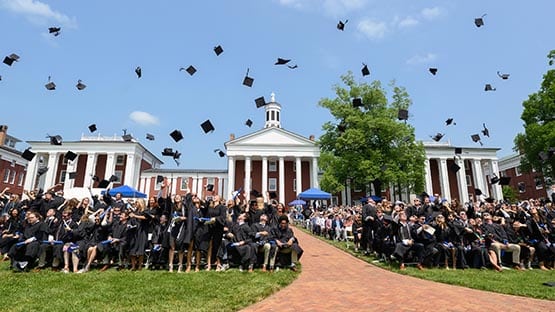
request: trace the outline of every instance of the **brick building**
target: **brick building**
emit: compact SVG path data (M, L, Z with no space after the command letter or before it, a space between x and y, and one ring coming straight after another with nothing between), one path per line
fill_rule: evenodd
M23 194L23 188L26 175L26 170L28 161L21 157L22 152L16 149L16 144L22 141L12 136L8 135L8 126L4 125L0 125L0 192L6 188L9 188L11 193L19 194Z

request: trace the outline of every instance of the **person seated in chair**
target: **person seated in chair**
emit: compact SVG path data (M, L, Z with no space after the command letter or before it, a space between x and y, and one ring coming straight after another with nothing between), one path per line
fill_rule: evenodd
M251 228L255 236L254 241L257 247L256 246L257 253L263 252L264 256L262 267L262 271L265 272L268 268L271 272L274 268L276 248L275 241L273 241L272 232L273 234L272 227L267 224L268 219L267 215L263 214L260 218L260 222L258 223L252 224Z
M303 251L294 235L293 230L289 226L289 220L287 216L284 215L279 218L278 228L274 231L274 236L279 253L291 255L291 260L290 269L296 272L296 264L302 255Z

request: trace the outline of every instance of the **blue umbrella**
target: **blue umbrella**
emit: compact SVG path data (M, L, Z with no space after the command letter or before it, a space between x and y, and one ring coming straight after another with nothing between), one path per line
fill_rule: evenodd
M297 199L295 200L294 200L288 204L289 206L304 205L307 203L303 200L301 199Z

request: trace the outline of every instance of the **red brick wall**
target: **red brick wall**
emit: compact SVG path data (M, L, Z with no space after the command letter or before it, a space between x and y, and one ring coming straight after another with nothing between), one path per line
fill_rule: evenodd
M516 168L511 168L506 170L505 171L505 176L511 178L509 185L515 192L517 195L519 200L523 200L533 198L547 198L547 187L544 182L542 175L534 172L528 173L523 172L520 176L516 176ZM536 190L535 181L535 177L540 177L542 182L542 188ZM519 188L518 186L520 182L523 182L525 186L525 192L521 193L519 192Z
M85 174L86 168L86 164L88 156L86 154L82 155L79 155L77 161L77 165L78 164L76 169L77 175L74 182L74 186L77 187L89 187L88 185L86 186L84 184Z
M105 176L104 178L106 168L107 156L106 154L101 154L97 156L96 166L94 175L98 177L100 181L105 178ZM95 188L98 183L93 183L95 184L94 186Z
M454 160L452 159L448 159L447 162L448 173L449 183L450 194L451 198L449 198L450 200L454 199L461 200L459 194L459 190L457 180L457 173L452 171L449 167L454 164ZM465 201L464 199L463 202Z
M18 184L20 175L22 174L26 174L25 167L21 165L17 164L13 167L11 165L12 163L8 161L0 159L0 192L7 187L11 188L8 192L20 195L20 197L23 192L23 182L20 187ZM10 177L7 183L4 183L5 170L10 170ZM10 183L13 172L15 172L14 184ZM24 176L23 181L26 180Z

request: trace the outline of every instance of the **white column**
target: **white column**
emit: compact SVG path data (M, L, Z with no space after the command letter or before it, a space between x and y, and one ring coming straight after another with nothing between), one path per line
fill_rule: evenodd
M311 182L311 187L315 188L319 188L318 173L319 168L318 167L318 159L317 157L313 157L312 160L311 173L311 177L312 181Z
M346 182L346 205L351 206L352 204L352 195L351 184L352 182L350 178L348 178Z
M45 180L45 184L44 186L45 190L55 185L57 181L55 181L58 164L58 159L59 153L57 152L51 152L49 153L48 162L48 170L46 173Z
M150 194L151 186L151 179L149 176L148 178L144 178L144 188L143 192L147 194L149 197L153 195L157 195L156 193L154 194Z
M223 192L223 189L224 185L223 180L222 178L218 178L217 188L218 190L217 195L221 195L219 196L224 197L225 192Z
M28 161L27 168L25 178L24 189L26 190L30 190L34 189L35 186L35 182L37 178L37 169L39 161L38 160L38 155L36 155L29 163Z
M344 188L341 192L341 202L343 205L347 205L346 192L346 191Z
M92 185L92 178L95 174L96 168L97 154L93 152L93 153L89 152L87 155L84 183L83 187L88 187ZM102 179L102 176L98 178Z
M445 158L440 158L440 166L439 171L440 175L441 195L442 198L452 199L451 198L449 186L449 182L447 164L447 159Z
M285 174L284 157L279 157L279 202L284 203L285 201Z
M268 159L267 157L263 157L262 160L262 194L266 194L266 193L268 190Z
M244 170L245 170L244 185L245 195L247 195L247 200L251 199L250 198L251 186L250 181L251 183L251 157L246 155L245 159L245 163Z
M135 187L135 155L133 154L127 154L127 156L125 168L125 174L123 178L123 181L119 181L123 184L125 183L127 185L133 187Z
M430 158L426 158L425 165L425 192L430 195L433 194L433 189L431 173L430 166Z
M489 195L484 192L488 191L485 188L483 172L482 168L481 159L473 159L472 162L472 167L474 179L474 184L476 186L474 187L480 189L486 196Z
M233 198L232 192L236 191L235 186L235 160L234 156L229 156L228 154L228 179L227 183L228 185L227 189L228 193L228 198Z
M191 192L196 192L199 197L202 196L202 193L198 191L199 187L198 186L198 176L194 176L196 177L192 177L192 185L190 187Z
M468 187L466 179L466 171L464 161L463 159L458 159L457 157L456 162L456 163L460 168L458 172L456 173L459 192L459 203L463 204L464 203L469 201L468 191Z
M492 184L492 193L493 193L492 197L498 200L499 200L503 199L502 186L498 183L494 184ZM490 159L490 167L492 172L490 178L494 176L495 174L498 178L499 177L499 173L498 162L496 159Z
M108 180L114 173L115 171L115 162L116 160L115 153L111 152L112 153L107 153L106 165L104 179ZM101 179L102 179L102 177L98 177Z
M172 173L170 180L171 186L171 194L173 194L175 195L177 191L177 178L174 177ZM198 194L200 194L199 192Z
M142 157L138 157L136 154L134 165L134 177L132 181L128 183L134 183L131 185L135 185L138 189L139 185L141 176L141 170L142 158L144 154L144 153L140 156Z
M301 159L300 157L296 157L296 195L300 194L302 191L302 164Z

